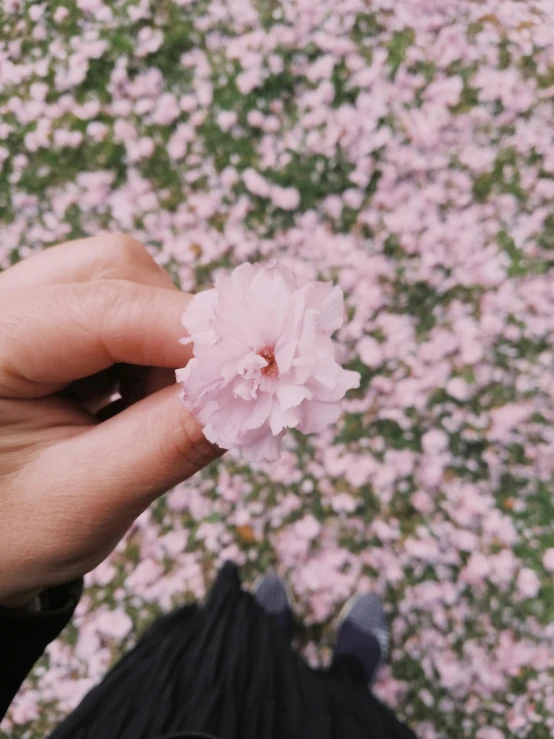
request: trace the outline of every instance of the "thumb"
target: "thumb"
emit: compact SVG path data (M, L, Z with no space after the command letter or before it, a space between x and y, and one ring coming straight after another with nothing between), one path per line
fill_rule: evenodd
M91 475L98 486L109 490L108 497L113 501L119 500L124 506L133 500L143 507L174 485L190 477L222 454L223 450L207 441L199 424L187 410L179 397L179 386L173 385L150 395L112 418L73 438L70 444L75 445L71 455L80 459L81 471L85 452L89 462Z
M48 488L53 492L55 508L71 513L72 523L67 526L75 529L75 519L84 522L96 536L102 528L107 535L115 527L125 530L140 513L157 497L176 484L190 477L216 458L222 455L224 451L206 440L199 425L186 409L179 398L178 385L165 388L143 399L112 418L77 435L57 443L41 454L41 469L49 481Z

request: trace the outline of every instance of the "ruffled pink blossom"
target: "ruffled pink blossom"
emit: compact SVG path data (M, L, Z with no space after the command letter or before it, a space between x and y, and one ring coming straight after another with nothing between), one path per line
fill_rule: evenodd
M240 448L249 461L273 461L279 457L281 441L287 428L297 428L304 433L320 432L337 421L341 413L341 400L348 389L359 387L359 373L342 369L335 359L335 348L330 336L344 324L344 308L342 290L327 283L312 282L300 287L292 272L276 262L263 265L243 264L232 272L217 277L214 288L196 295L183 315L183 324L190 335L183 343L194 342L194 357L186 367L177 371L177 379L182 384L184 403L204 427L206 438L224 448Z

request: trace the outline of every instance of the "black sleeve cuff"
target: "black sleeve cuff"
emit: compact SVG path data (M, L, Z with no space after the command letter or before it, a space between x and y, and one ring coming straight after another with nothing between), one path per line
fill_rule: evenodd
M48 644L57 637L70 620L82 594L84 580L80 579L71 583L46 590L41 595L41 610L37 612L10 608L0 608L0 720L5 714L13 698L19 689L23 681Z

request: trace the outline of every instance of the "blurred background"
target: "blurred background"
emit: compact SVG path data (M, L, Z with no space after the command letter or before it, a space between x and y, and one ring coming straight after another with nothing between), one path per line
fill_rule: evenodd
M305 279L333 279L345 290L350 320L337 338L344 363L362 373L362 387L349 395L341 423L320 437L289 436L280 462L249 467L234 454L168 494L142 516L111 558L91 574L77 617L38 665L0 730L0 737L39 739L97 682L159 612L204 593L225 558L238 562L248 582L271 565L289 580L306 624L302 646L310 662L326 662L331 625L345 600L362 588L379 593L391 618L393 649L376 691L425 738L547 739L554 734L554 375L553 356L554 302L554 3L550 0L71 0L54 2L1 1L0 20L0 267L6 267L54 243L104 231L124 231L142 241L185 291L208 287L218 269L276 257Z

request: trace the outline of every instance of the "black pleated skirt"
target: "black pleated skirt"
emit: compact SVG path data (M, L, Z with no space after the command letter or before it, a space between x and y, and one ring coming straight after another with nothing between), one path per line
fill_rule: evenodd
M50 739L151 739L184 732L197 732L223 739L415 739L415 735L370 693L358 677L346 671L312 669L296 654L250 594L242 590L237 569L227 563L222 569L204 606L188 605L158 620L138 643L84 699L76 709L51 735Z

